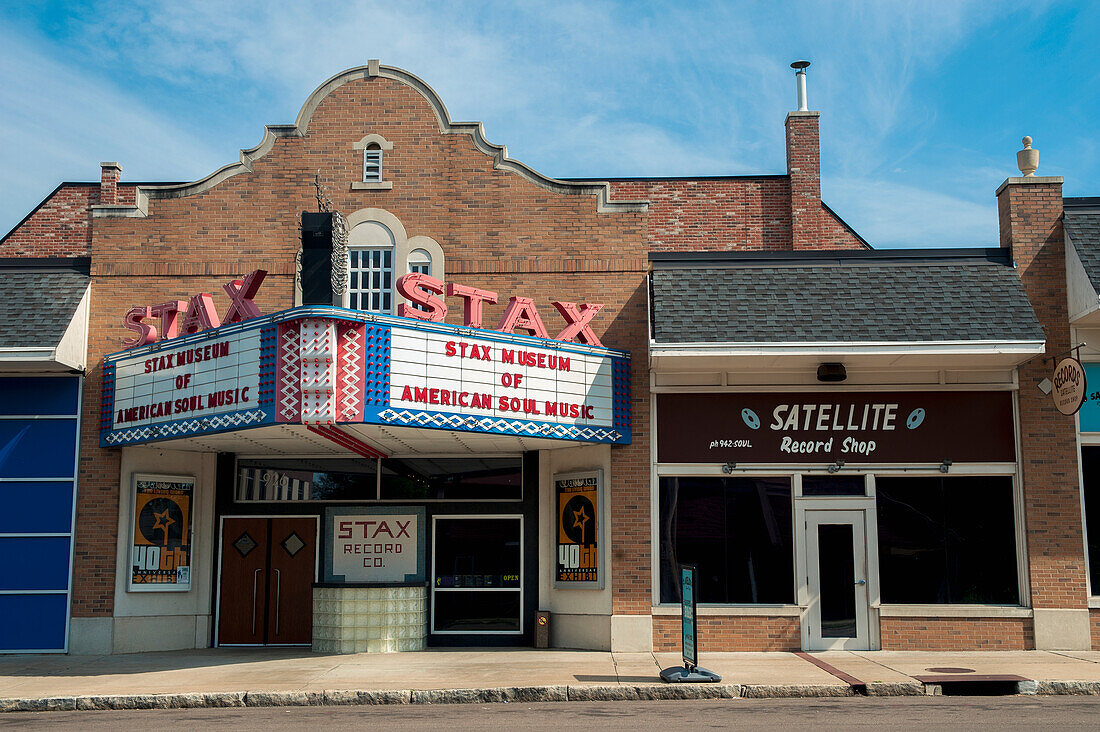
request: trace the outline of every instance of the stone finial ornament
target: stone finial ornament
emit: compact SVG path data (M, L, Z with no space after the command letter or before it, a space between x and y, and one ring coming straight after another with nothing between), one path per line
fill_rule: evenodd
M1024 148L1017 152L1017 156L1018 166L1022 174L1026 177L1034 176L1038 166L1039 156L1039 151L1031 148L1032 140L1031 136L1026 136L1022 138Z

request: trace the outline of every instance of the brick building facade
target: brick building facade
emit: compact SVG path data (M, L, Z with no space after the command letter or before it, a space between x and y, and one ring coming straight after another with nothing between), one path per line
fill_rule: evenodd
M754 491L779 491L775 504L758 500L791 581L776 600L760 601L759 547L744 548L752 602L733 591L742 571L725 568L719 581L727 595L701 598L703 650L786 650L815 647L946 649L1089 647L1086 566L1074 421L1057 413L1036 385L1050 373L1040 356L1064 353L1071 345L1066 303L1060 179L1010 178L999 192L1002 246L1011 249L1019 276L996 254L979 267L970 255L880 257L821 200L817 112L791 112L786 120L787 173L745 177L551 180L508 158L475 124L455 124L428 85L403 70L372 63L328 79L307 101L294 125L268 126L263 141L240 161L190 184L132 184L120 179L121 168L104 162L99 184L62 184L0 243L0 265L84 269L90 285L70 584L71 620L64 648L73 652L118 652L230 644L224 618L236 593L251 598L255 635L256 586L229 586L229 554L237 541L231 522L264 515L274 552L278 517L308 517L317 526L313 592L341 590L326 579L321 555L333 548L325 529L333 508L426 510L421 527L434 580L406 583L423 587L427 642L456 642L434 614L449 606L443 588L463 596L453 626L469 640L533 643L534 609L551 612L550 645L614 650L671 650L679 646L679 607L662 588L662 563L721 544L729 562L743 550L730 522L717 535L662 534L666 480L709 481L699 491L723 491L727 508ZM349 227L352 251L391 251L394 279L407 271L500 294L484 306L485 329L503 317L510 296L532 298L551 338L567 324L548 302L603 304L590 325L607 349L629 352L630 441L577 440L555 442L441 431L453 442L443 447L431 430L364 429L354 433L386 455L370 469L385 473L387 460L522 460L522 490L511 504L241 499L247 469L278 477L310 472L291 461L339 455L364 463L362 452L320 450L305 431L284 430L284 445L246 430L165 439L155 432L124 447L104 443L113 414L116 354L126 350L123 318L133 308L211 293L219 313L230 303L222 286L254 269L267 271L254 301L265 315L307 306L296 260L302 247L302 213L318 210L318 183ZM836 453L795 460L661 458L657 437L660 398L713 393L724 400L754 392L857 398L860 393L1001 394L1010 404L1010 457L1006 460L925 453L845 462ZM942 331L908 335L904 319L883 320L881 334L847 337L859 328L841 300L831 306L838 335L737 339L716 331L725 315L669 315L706 334L662 341L657 272L715 272L677 295L703 311L740 295L722 285L722 278L748 267L767 283L797 270L813 279L883 273L879 302L883 310L900 313L915 277L948 270L967 272L963 285L981 287L986 277L1011 277L1006 308L1021 319L989 335L944 321ZM1013 601L990 601L978 590L903 603L878 597L875 481L940 480L939 473L1000 481L976 488L1007 499L1006 514L1016 517L989 535L1011 535L1018 546L1010 552ZM468 631L469 616L485 622L469 571L439 574L442 524L476 510L468 521L521 521L518 630ZM846 511L857 504L815 504L807 487L815 478L858 476L856 493L832 493L830 500L860 501L860 534L848 557L871 593L857 598L869 623L843 643L821 627L821 569L812 566L823 549L796 525L805 511ZM132 583L136 482L143 474L189 477L193 511L186 592L142 592ZM601 470L605 497L600 586L573 589L553 578L558 510L554 476ZM972 294L936 290L927 296L936 312L965 307ZM848 380L826 385L818 366L841 363ZM241 642L271 642L280 620L268 613L264 632ZM776 318L814 320L810 299ZM462 303L452 294L445 323L464 326ZM896 557L910 557L923 537L907 537ZM365 174L366 154L377 150L379 176ZM688 506L667 498L670 522ZM283 581L269 568L259 575L270 588ZM312 595L314 616L325 614L324 595ZM11 379L28 372L19 363L6 370Z

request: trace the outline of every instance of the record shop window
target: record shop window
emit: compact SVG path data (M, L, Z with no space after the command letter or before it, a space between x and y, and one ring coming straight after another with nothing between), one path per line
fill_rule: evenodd
M698 602L722 604L792 604L795 600L791 478L784 477L763 478L661 477L660 482L660 602L680 603L679 564L698 565Z
M881 599L884 604L985 604L1018 605L1019 599L1013 481L1010 476L907 477L877 476L875 489L878 534Z
M386 225L378 221L365 221L356 225L349 234L349 275L346 306L352 309L393 314L395 241L393 233Z

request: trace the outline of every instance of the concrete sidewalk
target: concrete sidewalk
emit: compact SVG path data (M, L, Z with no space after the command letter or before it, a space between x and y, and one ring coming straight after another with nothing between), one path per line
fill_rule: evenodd
M419 653L330 655L312 653L309 649L216 649L104 656L0 656L0 711L344 704L430 703L804 696L922 695L981 681L999 683L1011 693L1100 694L1100 652L926 652L704 653L701 665L723 676L720 684L666 684L657 677L660 669L681 664L677 653L617 653L557 650L499 649L433 650Z

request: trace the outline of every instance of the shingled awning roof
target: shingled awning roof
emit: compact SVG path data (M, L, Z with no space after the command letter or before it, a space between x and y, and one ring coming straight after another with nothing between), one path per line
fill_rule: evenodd
M1044 334L1005 249L779 253L651 254L651 351L694 348L711 353L721 348L743 351L749 347L827 347L836 353L876 347L891 347L906 352L937 345L974 353L1012 350L1027 354L1041 352Z
M22 263L4 262L0 269L0 291L4 296L0 300L0 370L7 368L43 368L58 367L81 369L85 366L86 315L80 308L91 281L87 273L71 266L44 266L33 259Z

